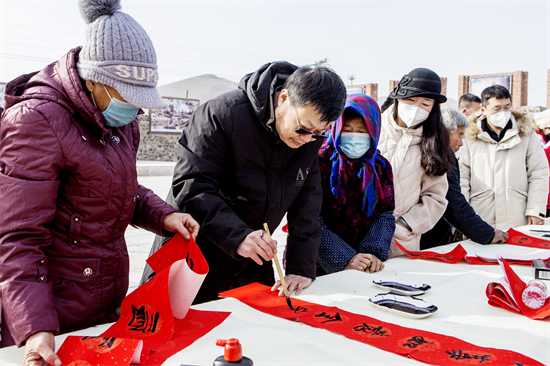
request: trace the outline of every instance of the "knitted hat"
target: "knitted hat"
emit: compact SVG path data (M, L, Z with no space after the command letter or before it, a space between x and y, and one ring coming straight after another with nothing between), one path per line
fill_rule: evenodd
M540 129L549 128L550 128L550 110L546 110L534 114L535 122Z
M400 99L414 97L423 97L435 99L438 103L443 103L447 101L447 97L441 94L442 86L440 77L432 70L424 68L418 68L411 71L400 80L397 87L393 90L389 96L389 98L396 99Z
M81 15L88 24L85 43L80 53L76 67L79 75L82 79L104 84L113 88L129 103L139 108L159 108L165 105L156 87L158 78L156 54L152 42L143 28L130 16L119 11L120 7L120 0L79 0Z

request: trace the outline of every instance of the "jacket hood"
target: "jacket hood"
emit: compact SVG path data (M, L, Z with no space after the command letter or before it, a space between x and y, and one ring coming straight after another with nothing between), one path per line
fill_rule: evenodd
M278 61L265 64L254 72L246 75L241 80L238 87L245 92L250 101L256 115L262 124L270 129L274 130L270 125L275 121L274 104L274 98L278 87L282 86L288 78L298 67L285 61Z
M531 133L534 120L531 114L527 112L512 111L512 115L515 120L516 125L518 130L518 135L521 137L527 136ZM480 126L480 122L484 115L480 112L472 115L468 118L470 125L465 132L465 136L470 139L473 140L479 139L479 135L483 132Z
M85 124L101 129L104 135L109 132L105 125L105 118L99 109L97 109L84 89L83 83L79 76L76 68L76 64L81 47L79 47L71 50L57 61L45 67L41 71L20 76L7 84L5 88L4 97L5 110L19 103L32 99L36 99L47 100L61 105Z

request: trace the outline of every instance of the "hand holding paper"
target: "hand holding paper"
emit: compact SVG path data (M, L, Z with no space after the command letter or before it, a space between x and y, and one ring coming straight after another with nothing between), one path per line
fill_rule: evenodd
M160 364L169 357L205 334L223 321L230 313L193 311L189 309L208 271L208 265L200 250L192 238L187 240L177 233L173 238L152 256L147 261L156 274L152 279L141 286L124 299L121 306L121 314L119 320L106 331L98 337L68 337L58 353L64 364L71 364L71 362L86 362L92 365L106 364L127 365L131 362L135 363Z

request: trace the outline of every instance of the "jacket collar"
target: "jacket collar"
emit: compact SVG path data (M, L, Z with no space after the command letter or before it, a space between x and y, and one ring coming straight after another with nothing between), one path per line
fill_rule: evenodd
M254 72L244 76L240 82L238 87L245 92L260 123L268 130L278 136L274 125L275 119L275 96L289 76L297 69L297 66L283 61L266 63Z
M382 115L382 130L384 130L393 141L397 142L403 137L407 137L411 138L410 145L415 145L420 144L422 140L423 126L421 125L416 128L404 128L399 126L393 117L393 110L394 106L392 104Z
M515 147L520 142L522 137L528 136L532 130L531 126L533 122L533 118L526 112L512 111L511 122L512 120L512 128L508 129L499 144L502 149ZM484 118L482 112L469 117L470 126L466 130L465 137L471 140L478 140L489 143L497 144L497 142L491 138L489 134L481 129L481 120Z
M90 127L104 143L110 131L106 126L106 121L101 111L95 107L88 94L84 89L84 84L77 73L76 64L81 47L71 50L58 61L47 66L41 71L21 76L7 84L5 92L6 109L20 102L30 99L50 100L64 107L83 124Z

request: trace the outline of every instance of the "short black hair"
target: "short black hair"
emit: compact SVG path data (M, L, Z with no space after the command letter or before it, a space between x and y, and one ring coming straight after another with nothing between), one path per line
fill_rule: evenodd
M493 85L484 89L481 94L481 98L483 107L486 107L488 104L488 100L493 97L497 99L510 99L511 101L511 96L509 91L508 90L508 89L503 86L499 85Z
M284 83L283 88L288 90L290 101L292 105L300 107L311 105L315 106L315 110L321 114L321 122L330 123L336 120L343 112L346 100L347 92L345 85L341 78L331 69L325 66L302 66L295 71Z
M474 102L479 103L481 103L481 98L478 97L478 96L471 93L464 93L459 99L459 109L461 110L464 108L469 108Z

